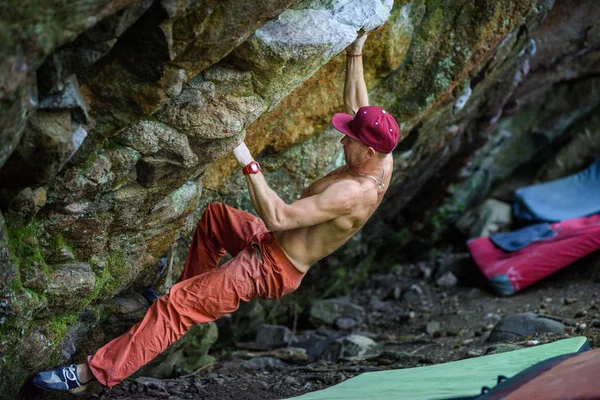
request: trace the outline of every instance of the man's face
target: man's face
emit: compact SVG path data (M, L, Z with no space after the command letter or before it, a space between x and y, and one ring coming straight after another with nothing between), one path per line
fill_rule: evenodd
M348 136L344 135L340 142L344 148L344 156L346 164L353 165L360 164L368 159L368 151L369 147L358 141Z

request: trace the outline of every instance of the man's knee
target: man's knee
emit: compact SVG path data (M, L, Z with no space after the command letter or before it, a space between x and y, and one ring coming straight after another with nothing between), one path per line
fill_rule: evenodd
M207 206L203 214L203 215L210 214L221 214L224 209L226 208L226 204L221 202L212 202L207 205Z

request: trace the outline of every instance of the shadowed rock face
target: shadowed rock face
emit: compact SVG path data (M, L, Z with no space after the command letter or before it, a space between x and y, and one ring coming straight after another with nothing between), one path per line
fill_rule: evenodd
M545 0L440 2L431 0L398 1L378 0L273 0L265 1L144 1L86 2L86 6L59 5L38 13L21 8L0 24L10 41L0 64L0 216L0 266L1 356L6 358L0 389L33 371L68 361L77 348L92 349L133 324L117 310L121 293L165 280L165 252L175 243L174 276L185 258L185 243L206 203L216 200L250 210L246 187L229 152L243 137L262 165L270 185L287 201L295 200L303 187L342 162L337 133L328 128L331 114L341 110L345 57L341 52L362 30L370 32L363 57L371 101L392 112L400 120L404 139L396 150L393 183L380 210L348 249L323 262L333 265L348 253L360 258L369 246L382 245L383 232L398 233L411 218L442 202L447 217L478 203L492 185L540 153L559 154L540 169L539 176L548 179L578 168L593 153L597 138L599 15L599 6L591 1ZM451 196L444 192L450 182L455 184Z

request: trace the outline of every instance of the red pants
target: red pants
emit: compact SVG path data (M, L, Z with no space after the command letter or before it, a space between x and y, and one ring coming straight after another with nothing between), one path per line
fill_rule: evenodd
M176 284L172 286L168 294L161 297L149 309L142 321L132 327L130 331L113 340L98 350L88 361L91 371L100 383L110 388L121 382L160 353L186 333L189 328L195 324L212 321L237 309L241 300L248 301L255 297L277 299L297 289L304 275L292 265L262 221L248 213L230 207L221 203L213 203L208 206L197 227L188 255L185 268ZM231 260L216 269L222 257L227 251L233 256Z

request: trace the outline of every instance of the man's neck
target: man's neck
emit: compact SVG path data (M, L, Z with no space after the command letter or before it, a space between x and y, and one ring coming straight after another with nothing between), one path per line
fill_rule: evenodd
M372 158L372 159L360 164L347 164L346 166L349 171L354 174L361 174L374 175L379 176L382 172L384 168L384 159L376 160Z

